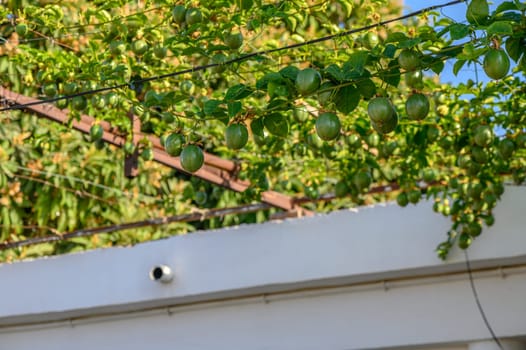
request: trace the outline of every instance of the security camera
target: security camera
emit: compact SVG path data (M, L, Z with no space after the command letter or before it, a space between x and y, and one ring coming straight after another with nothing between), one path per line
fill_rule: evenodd
M158 281L164 283L168 283L172 281L173 279L173 273L170 267L166 265L157 265L159 266L154 266L150 271L149 275L151 280L156 281Z

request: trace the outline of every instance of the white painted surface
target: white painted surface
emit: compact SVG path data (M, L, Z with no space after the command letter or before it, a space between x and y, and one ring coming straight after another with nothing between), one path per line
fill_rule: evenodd
M437 259L433 251L450 227L449 220L432 212L430 202L406 208L386 205L313 217L199 233L140 245L130 248L115 248L0 266L0 327L0 349L59 349L74 346L80 349L150 348L211 349L354 349L459 344L487 339L488 334L477 310L465 276L447 277L452 273L465 271L464 255L455 250L446 264ZM503 279L496 268L500 266L526 264L526 187L510 187L497 207L495 226L486 230L469 251L473 268L492 268L491 276L480 275L477 282L481 299L498 335L506 337L526 337L526 274L520 269ZM175 277L170 284L155 283L149 279L150 269L159 263L172 267ZM341 290L325 290L307 295L296 291L303 288L321 288L344 285L352 286ZM165 309L125 315L119 313L156 307ZM43 329L16 325L48 321ZM237 302L202 303L219 298L234 298ZM108 313L118 315L114 318L93 316ZM388 280L388 291L383 290L381 280ZM431 280L421 279L430 275L439 275ZM177 306L196 302L201 303L195 306ZM400 279L408 279L414 283L396 282ZM167 306L174 313L168 317ZM50 324L54 320L66 323ZM270 293L268 298L257 297Z
M166 309L140 314L72 321L39 330L23 329L0 334L0 349L28 350L33 349L65 349L74 344L76 350L125 349L129 350L152 349L160 350L177 349L219 349L328 350L361 349L417 346L423 348L428 345L459 343L488 338L488 333L478 312L466 276L464 280L407 285L384 290L380 285L373 288L344 289L336 291L282 296L274 298L253 298L237 302L227 302L183 308L173 308L170 316ZM477 278L477 285L482 302L497 334L504 337L526 334L526 306L523 299L526 294L526 270L519 274L511 274L504 279L497 275Z

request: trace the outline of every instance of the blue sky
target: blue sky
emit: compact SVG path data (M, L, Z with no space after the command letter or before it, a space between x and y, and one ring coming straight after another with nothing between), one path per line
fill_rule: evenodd
M450 60L446 63L445 68L440 77L442 82L466 82L469 78L475 80L475 72L473 66L468 67L467 65L455 76L452 71L454 60ZM453 19L459 22L466 22L465 15L467 7L467 2L464 2L444 8L441 11L444 15ZM429 6L448 2L448 0L435 0L431 1L413 0L404 0L406 13L418 10ZM494 10L498 5L505 1L503 0L496 0L492 2L490 0L490 12ZM478 70L479 81L483 81L487 80L480 66Z

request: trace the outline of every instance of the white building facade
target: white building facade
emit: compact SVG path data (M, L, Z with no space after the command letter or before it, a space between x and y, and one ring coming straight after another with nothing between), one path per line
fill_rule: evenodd
M445 263L437 258L434 249L445 237L452 222L432 211L430 201L404 208L389 204L304 218L197 233L139 245L129 248L115 248L0 265L0 349L98 349L178 349L339 350L362 349L429 349L488 350L499 349L482 318L471 287L464 253L455 247ZM496 223L479 237L468 251L474 285L488 322L504 349L515 350L526 349L526 187L509 187L495 211ZM164 265L171 268L173 279L166 283L150 279L153 268Z

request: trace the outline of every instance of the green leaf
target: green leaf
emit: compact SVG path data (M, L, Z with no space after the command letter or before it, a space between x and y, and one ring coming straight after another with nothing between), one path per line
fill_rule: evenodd
M294 66L287 66L279 71L279 74L283 77L288 79L292 81L295 81L299 71L299 68L298 68Z
M355 1L343 0L341 1L339 1L339 2L345 10L345 17L350 17L352 13L354 2Z
M395 45L391 44L387 44L385 47L383 54L384 57L393 59L398 48Z
M464 45L464 47L462 51L462 53L457 55L457 59L473 60L477 59L487 51L487 47L477 48L471 43Z
M508 54L515 62L518 62L523 51L525 51L525 48L521 46L521 38L516 38L510 37L506 40L505 45L505 47Z
M220 51L226 51L230 49L228 46L221 44L217 45L211 45L207 48L209 52Z
M456 75L454 76L458 75L459 70L460 71L467 61L468 60L462 60L460 59L456 61L453 67L453 73Z
M491 24L487 29L487 35L490 37L496 35L509 35L513 34L513 29L512 25L508 22L504 21L499 21Z
M416 37L418 38L407 39L399 42L398 47L399 48L403 49L404 48L411 48L417 45L422 41L420 37Z
M388 69L379 73L379 77L384 81L390 85L396 87L399 85L401 77L400 70L398 67L398 61L394 60L390 62L389 67Z
M222 101L216 100L209 100L204 103L203 110L205 115L208 116L224 116L225 112L223 107L221 107Z
M239 100L249 96L253 91L252 89L243 84L239 84L231 87L227 90L224 100L227 101Z
M260 137L264 137L264 127L263 118L259 118L254 120L253 120L250 125L251 130L253 134Z
M343 70L347 73L347 71L353 71L359 73L357 74L362 74L362 73L367 62L369 56L368 52L364 51L359 51L352 53L347 61L343 66Z
M263 122L266 129L273 135L280 137L286 137L289 132L289 123L285 117L278 113L275 113L268 115L263 118Z
M354 110L358 105L360 101L361 95L359 90L355 86L349 85L351 86L345 86L339 89L336 93L334 98L334 102L337 110L343 113L348 114Z
M518 10L521 11L526 10L526 4L520 0L515 0L515 4L516 4Z
M470 32L470 27L464 24L460 23L455 23L451 25L450 24L449 29L452 41L453 40L457 40L462 39L467 36Z
M259 90L264 90L268 87L267 86L270 81L279 83L283 82L283 78L280 73L272 72L271 72L266 74L260 79L256 82L256 88Z
M496 14L507 11L512 10L518 10L517 5L510 1L505 1L499 5L495 11Z
M277 97L279 98L272 99L266 107L267 111L285 110L289 110L291 105L289 100L281 98Z
M361 95L366 99L372 98L376 93L377 87L376 89L376 84L370 79L360 79L357 83L358 90L359 90Z
M206 51L199 47L187 47L182 51L183 55L188 56L189 56L196 53L201 55L206 56Z
M451 18L445 17L441 17L438 22L435 23L436 26L441 27L446 27L450 25L453 21Z
M429 64L429 68L436 74L440 74L443 70L445 66L444 62L441 60L437 60L434 62Z
M231 101L227 103L228 112L228 116L232 118L233 117L234 117L241 111L242 107L242 103L238 101Z
M449 46L442 48L437 54L437 56L444 57L455 57L462 52L463 49L462 46Z
M336 64L332 64L327 67L326 67L324 71L327 76L332 80L338 83L343 81L345 80L345 76L341 69Z
M389 34L385 41L385 43L399 42L407 40L409 38L404 34L406 33L398 32L394 32Z

